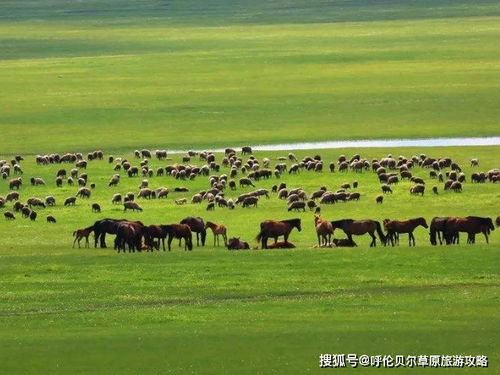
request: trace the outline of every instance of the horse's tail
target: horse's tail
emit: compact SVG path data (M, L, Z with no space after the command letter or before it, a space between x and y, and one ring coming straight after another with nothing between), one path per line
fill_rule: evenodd
M381 226L380 222L376 221L375 220L376 230L381 242L384 244L386 243L386 237L383 232Z
M74 237L75 237L77 232L75 230L72 235Z
M431 222L430 231L430 240L431 244L435 246L437 243L436 237L437 231L434 225L433 226Z

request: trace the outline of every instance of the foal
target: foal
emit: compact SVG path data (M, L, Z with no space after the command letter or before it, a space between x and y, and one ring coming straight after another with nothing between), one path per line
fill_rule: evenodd
M331 241L331 237L333 234L334 230L332 224L328 221L322 220L320 216L318 215L314 215L314 221L316 229L318 240L318 245L321 246L327 246L329 245Z
M92 232L94 228L92 227L94 226L91 226L86 228L75 230L77 231L73 232L73 236L75 237L72 248L74 248L76 242L78 241L78 246L80 249L80 242L84 237L85 239L85 247L89 247L89 236Z
M212 231L214 235L214 248L216 245L216 241L218 246L219 244L219 235L222 235L224 242L224 246L228 245L227 244L227 230L226 226L222 225L219 225L215 223L208 221L205 225L205 229L209 227Z

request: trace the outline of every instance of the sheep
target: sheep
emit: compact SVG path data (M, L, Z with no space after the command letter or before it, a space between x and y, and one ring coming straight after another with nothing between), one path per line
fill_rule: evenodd
M56 205L56 201L54 197L52 196L48 196L46 197L45 198L45 202L47 206L54 206Z
M377 204L382 204L384 199L385 198L381 195L377 195L379 196L376 196L375 200Z
M93 203L91 207L92 212L99 213L101 212L101 208L99 204L97 203Z
M126 211L130 209L133 211L138 211L142 212L143 210L137 203L132 201L129 201L124 203L124 211Z
M74 206L76 202L76 197L68 197L64 202L64 206Z

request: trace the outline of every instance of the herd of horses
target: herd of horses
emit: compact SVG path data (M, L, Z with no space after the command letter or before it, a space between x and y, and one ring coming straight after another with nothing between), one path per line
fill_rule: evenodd
M314 215L314 221L319 247L357 246L352 237L368 234L371 238L370 247L375 247L377 243L377 235L382 245L394 245L399 244L399 235L408 234L409 246L415 246L415 238L413 233L417 227L429 228L430 244L435 245L444 243L448 245L459 243L459 236L461 232L467 234L467 243L474 244L476 234L482 233L488 243L489 234L495 229L492 218L475 216L461 217L434 217L428 226L426 219L422 217L406 220L384 220L382 226L379 221L369 219L363 220L346 219L330 221L322 219L320 215ZM142 222L108 218L97 221L91 226L77 230L73 234L74 238L73 247L84 238L86 242L84 246L89 247L89 236L94 232L94 247L107 248L106 239L107 234L115 235L114 248L117 252L150 251L162 249L166 251L165 240L170 251L173 240L179 240L179 247L184 243L184 250L193 250L193 233L195 233L197 246L206 246L207 228L212 231L214 238L214 247L220 244L219 236L223 237L224 245L230 250L239 250L250 249L249 243L235 237L227 239L227 227L211 222L206 222L200 217L187 217L178 223L151 225L144 225ZM256 237L262 249L275 248L291 248L295 247L289 240L292 229L302 232L302 223L300 218L283 220L267 220L260 223L260 230ZM336 229L343 231L347 238L334 241L333 236ZM274 244L268 245L268 239L274 239ZM496 220L496 225L500 227L500 216ZM283 237L283 242L278 242L279 237Z

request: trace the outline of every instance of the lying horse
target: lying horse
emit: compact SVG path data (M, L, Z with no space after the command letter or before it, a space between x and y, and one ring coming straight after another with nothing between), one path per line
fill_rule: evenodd
M376 247L376 237L374 233L376 231L382 243L385 244L386 239L384 234L378 221L370 220L368 219L364 220L342 219L343 220L332 221L331 223L334 229L342 229L347 236L349 241L353 241L352 238L353 235L362 235L367 233L371 236L372 240L369 247Z
M284 236L284 242L287 242L290 234L293 228L297 228L300 233L301 229L301 219L297 218L293 219L285 220L282 221L268 220L261 222L260 227L260 231L256 238L258 242L261 241L262 249L267 249L267 242L268 238L274 238L274 242L277 242L279 236Z
M241 250L250 249L250 247L248 243L244 241L240 240L240 238L233 237L228 240L227 245L228 250Z

